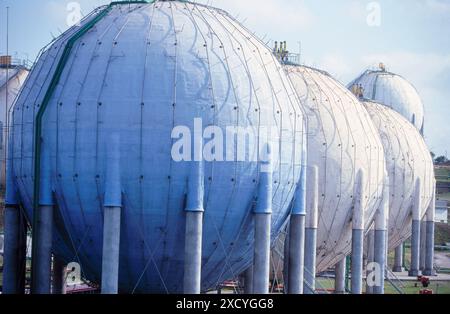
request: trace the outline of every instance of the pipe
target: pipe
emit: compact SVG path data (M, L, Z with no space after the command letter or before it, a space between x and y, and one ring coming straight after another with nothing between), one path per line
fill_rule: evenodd
M345 294L345 284L346 264L346 258L345 256L342 260L335 265L335 294Z
M419 270L420 248L420 236L421 202L421 181L419 177L416 181L414 202L412 212L412 218L413 216L412 224L411 247L411 263L409 272L409 276L415 277L419 275Z
M316 270L316 254L317 240L318 218L318 197L319 193L318 182L318 166L313 166L308 168L308 172L309 184L306 198L307 210L306 222L305 239L305 249L304 290L304 294L314 294L315 290Z
M395 258L394 263L393 272L402 272L404 271L403 262L403 248L404 244L402 242L395 250Z
M270 260L270 246L271 226L272 204L272 171L271 162L270 158L266 161L261 162L260 169L260 178L257 204L254 211L254 221L255 225L254 242L254 263L253 286L253 294L268 294L269 290ZM268 147L267 151L270 156L270 147Z
M288 269L289 284L288 288L289 294L303 294L304 274L304 261L305 257L304 253L305 245L305 238L306 200L306 186L307 168L304 164L301 171L300 181L297 187L294 201L294 205L291 213L290 220L289 245L289 264Z
M434 186L432 199L427 210L425 221L426 219L426 235L425 258L425 268L423 274L427 276L435 276L434 267L434 252L435 220L435 209L436 195L435 193L436 189Z
M110 137L107 155L107 166L105 186L104 214L103 237L102 272L101 294L118 294L118 289L119 268L120 246L121 220L122 195L121 195L120 146L120 134L114 133Z
M201 154L203 145L203 142L200 131L195 136L195 143L196 159L192 161L188 183L187 205L185 210L186 218L185 244L184 279L184 294L200 294L201 290L201 277L202 247L203 225L204 201L204 166Z
M379 273L377 275L379 276L373 288L374 294L384 294L384 284L386 264L387 252L387 248L386 244L387 238L387 232L389 212L389 179L386 173L385 178L383 193L383 198L381 203L376 213L375 224L374 252L374 262L378 265L378 269Z
M355 200L352 221L352 237L351 270L351 290L352 294L362 294L363 258L364 224L364 210L366 201L365 186L365 178L364 171L359 170L357 177Z

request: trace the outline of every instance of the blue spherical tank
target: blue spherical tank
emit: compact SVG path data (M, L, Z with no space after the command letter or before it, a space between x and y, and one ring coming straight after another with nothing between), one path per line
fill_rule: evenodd
M102 260L103 215L111 150L117 156L122 206L119 277L119 289L123 292L182 292L184 251L185 213L190 161L173 158L172 151L180 139L175 129L198 134L193 125L205 130L204 147L215 157L204 162L204 180L205 184L203 234L202 290L214 288L224 280L235 277L250 265L253 255L253 211L257 202L259 171L258 159L251 159L252 151L262 151L264 133L279 157L273 160L272 240L276 237L288 214L299 180L305 148L304 137L304 118L300 104L284 71L269 49L229 15L219 9L182 1L164 1L153 3L115 3L99 8L44 49L33 69L15 106L12 129L11 170L10 183L17 193L10 189L8 202L17 201L23 205L30 220L33 215L33 197L38 185L41 205L55 205L53 253L67 262L79 262L84 277L100 283ZM219 135L237 129L246 131L243 137ZM40 177L35 181L35 165L39 165ZM223 146L210 142L225 137ZM184 156L190 156L187 144L182 150ZM38 123L40 111L43 123Z

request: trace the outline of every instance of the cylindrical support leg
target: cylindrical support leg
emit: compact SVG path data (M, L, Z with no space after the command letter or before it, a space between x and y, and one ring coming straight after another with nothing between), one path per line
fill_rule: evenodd
M335 293L338 294L345 294L345 283L346 263L346 258L343 258L339 263L335 265Z
M419 267L420 271L423 271L425 269L425 265L426 245L426 233L427 223L425 219L424 218L421 222L420 231L421 229L420 238L420 250Z
M421 229L420 231L421 219L421 180L418 178L416 181L414 195L414 202L412 212L412 218L413 216L412 224L411 247L411 261L409 273L409 276L419 276L420 252L420 235Z
M427 221L426 236L425 264L425 268L423 272L424 275L429 276L433 276L435 275L434 268L434 240L435 226L435 222L433 221Z
M377 275L378 277L373 287L373 294L384 294L384 281L385 273L386 251L386 230L375 230L375 241L374 256L374 260L377 265L378 274Z
M305 279L304 288L304 294L315 294L316 266L316 254L317 232L317 228L307 228L305 231L305 268L304 281Z
M289 257L290 253L289 251L290 247L289 240L290 240L289 233L290 228L289 223L286 228L286 231L284 243L284 247L283 268L283 281L284 293L288 295L289 289L289 273L288 275L289 269Z
M103 244L102 267L102 271L101 294L118 294L119 263L121 222L121 207L105 207L104 211Z
M431 276L435 275L434 268L434 247L435 225L435 193L434 193L430 204L427 210L426 221L426 232L425 263L425 268L423 274L427 276Z
M404 245L402 242L395 250L395 256L394 263L393 272L402 272L404 271L403 264L403 249Z
M255 228L255 236L254 259L253 289L253 294L268 294L269 290L270 261L270 244L271 222L271 214L254 214Z
M33 228L37 228L33 234L35 237L32 244L36 246L33 250L33 254L32 258L34 261L32 271L32 294L50 294L51 290L51 258L53 226L53 206L40 206L38 210L39 211L37 225L33 226Z
M369 278L371 274L372 270L371 266L374 261L374 254L375 236L375 232L374 228L371 228L368 234L367 239L367 255L366 276L366 294L372 294L374 293L373 289L373 285L370 283L370 279Z
M290 222L290 230L289 234L290 238L289 245L290 243L289 268L288 274L289 278L289 294L303 294L303 283L304 261L305 228L305 215L291 215Z
M244 278L244 294L250 295L253 294L253 265L252 265L245 271Z
M411 261L409 273L409 276L418 276L419 274L419 270L420 248L420 220L413 220L412 223L411 247Z
M197 212L186 212L186 223L185 246L185 257L184 280L184 294L200 294L201 290L201 270L202 248L202 236L203 216L203 212L199 211Z
M355 229L352 233L352 242L351 265L351 294L362 294L362 285L363 263L363 245L364 235L363 230Z
M316 260L317 240L318 218L318 196L319 192L318 183L318 166L313 166L308 168L308 177L309 179L307 187L306 204L307 205L306 212L305 248L304 284L304 294L315 294Z
M4 212L4 248L3 271L3 294L24 294L24 282L26 263L26 256L25 252L26 240L26 229L22 219L19 206L9 206L7 205Z
M365 191L365 173L361 170L357 173L356 188L356 194L352 220L352 242L351 265L351 290L352 294L362 294L363 261L364 226L364 212L366 200Z
M60 259L54 256L53 261L53 286L52 293L55 294L65 294L66 292L65 270L65 263Z

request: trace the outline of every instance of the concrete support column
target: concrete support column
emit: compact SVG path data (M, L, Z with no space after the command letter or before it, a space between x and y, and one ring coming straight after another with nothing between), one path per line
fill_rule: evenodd
M367 255L366 276L366 294L372 294L374 293L372 284L369 284L369 278L371 271L372 273L372 269L373 268L369 267L374 261L374 256L375 236L375 231L373 226L369 231L367 237Z
M289 266L288 270L289 284L288 288L289 294L303 294L304 264L305 257L304 253L305 245L305 230L306 208L306 184L307 168L305 164L302 168L300 181L297 187L293 207L290 218L289 245Z
M12 141L10 141L6 166L6 175L5 179L6 185L4 219L4 242L3 265L3 294L24 294L25 284L26 260L26 252L27 230L24 216L20 208L19 196L18 196L12 170L13 168L12 147Z
M253 294L253 265L252 265L245 271L244 276L244 294L249 295Z
M184 280L184 294L200 294L201 290L201 268L202 246L202 234L203 216L203 212L186 212L186 224L185 247L185 257Z
M344 257L339 263L335 265L335 294L345 294L345 284L346 264L346 258Z
M435 191L436 189L434 188L433 196L430 204L427 210L426 219L426 234L425 257L425 268L423 274L427 276L435 276L434 265L434 252L435 220L435 206L436 198Z
M307 207L305 237L305 247L304 292L306 294L311 294L315 293L316 267L317 232L318 226L318 197L319 193L318 182L318 166L308 167L308 184L306 200Z
M188 189L186 213L185 253L184 278L184 294L201 294L202 249L203 227L204 199L204 165L202 159L202 149L203 141L201 135L196 133L195 138L196 154L195 159L192 163L188 184Z
M364 230L364 211L366 202L365 187L365 179L364 172L360 170L357 176L356 185L355 202L352 221L352 242L351 265L351 290L352 294L362 294L363 261L363 252Z
M383 193L383 198L379 208L377 210L375 220L375 227L374 250L374 261L378 266L379 274L374 283L373 290L374 294L384 294L384 284L386 264L387 254L387 234L389 211L389 180L387 174L385 176L384 190Z
M420 251L419 266L419 270L422 271L425 269L425 265L426 245L426 238L427 222L425 217L424 217L421 222L420 227L421 232L420 235Z
M66 283L65 268L66 266L64 262L60 259L55 256L53 258L53 283L52 294L66 294Z
M289 222L286 227L286 233L284 243L284 250L283 255L284 253L283 264L283 276L284 282L283 280L284 292L286 294L288 294L289 290L289 254L290 245L289 243L290 239L289 234L290 227Z
M260 164L260 178L257 204L254 213L254 223L255 227L254 236L254 263L253 286L253 294L268 294L269 290L270 260L271 217L272 213L272 183L272 169L270 160L270 148L268 148L269 158Z
M103 245L102 266L102 271L101 294L118 294L118 288L120 244L121 208L120 207L104 207Z
M53 233L53 213L54 207L51 180L51 163L47 148L43 144L40 178L34 178L39 181L39 195L33 200L35 205L33 212L32 241L32 262L31 285L31 293L36 294L50 294L51 290L51 260Z
M33 231L33 244L35 247L32 257L33 263L32 270L33 274L32 279L32 294L50 294L51 288L51 258L53 227L53 206L40 206L39 209L37 225L32 227L38 229Z
M120 249L121 217L122 196L121 185L120 156L120 136L115 133L111 135L107 155L107 169L105 185L104 215L103 230L103 244L102 267L102 271L101 294L118 294L118 288L119 269Z
M402 242L395 250L395 256L394 263L393 272L402 272L404 271L403 262L403 251L404 245Z
M412 222L411 249L411 263L409 272L409 276L414 276L414 277L419 275L420 251L420 239L421 201L421 182L419 177L416 182L415 189L415 194L413 207L412 214L413 219Z
M19 205L14 205L6 204L4 215L4 244L3 267L3 294L22 294L24 293L26 262L26 229L20 209Z

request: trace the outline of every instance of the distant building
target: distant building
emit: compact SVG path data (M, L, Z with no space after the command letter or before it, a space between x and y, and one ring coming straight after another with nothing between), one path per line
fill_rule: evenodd
M437 200L436 203L436 207L435 222L440 223L448 223L448 204L447 200Z

